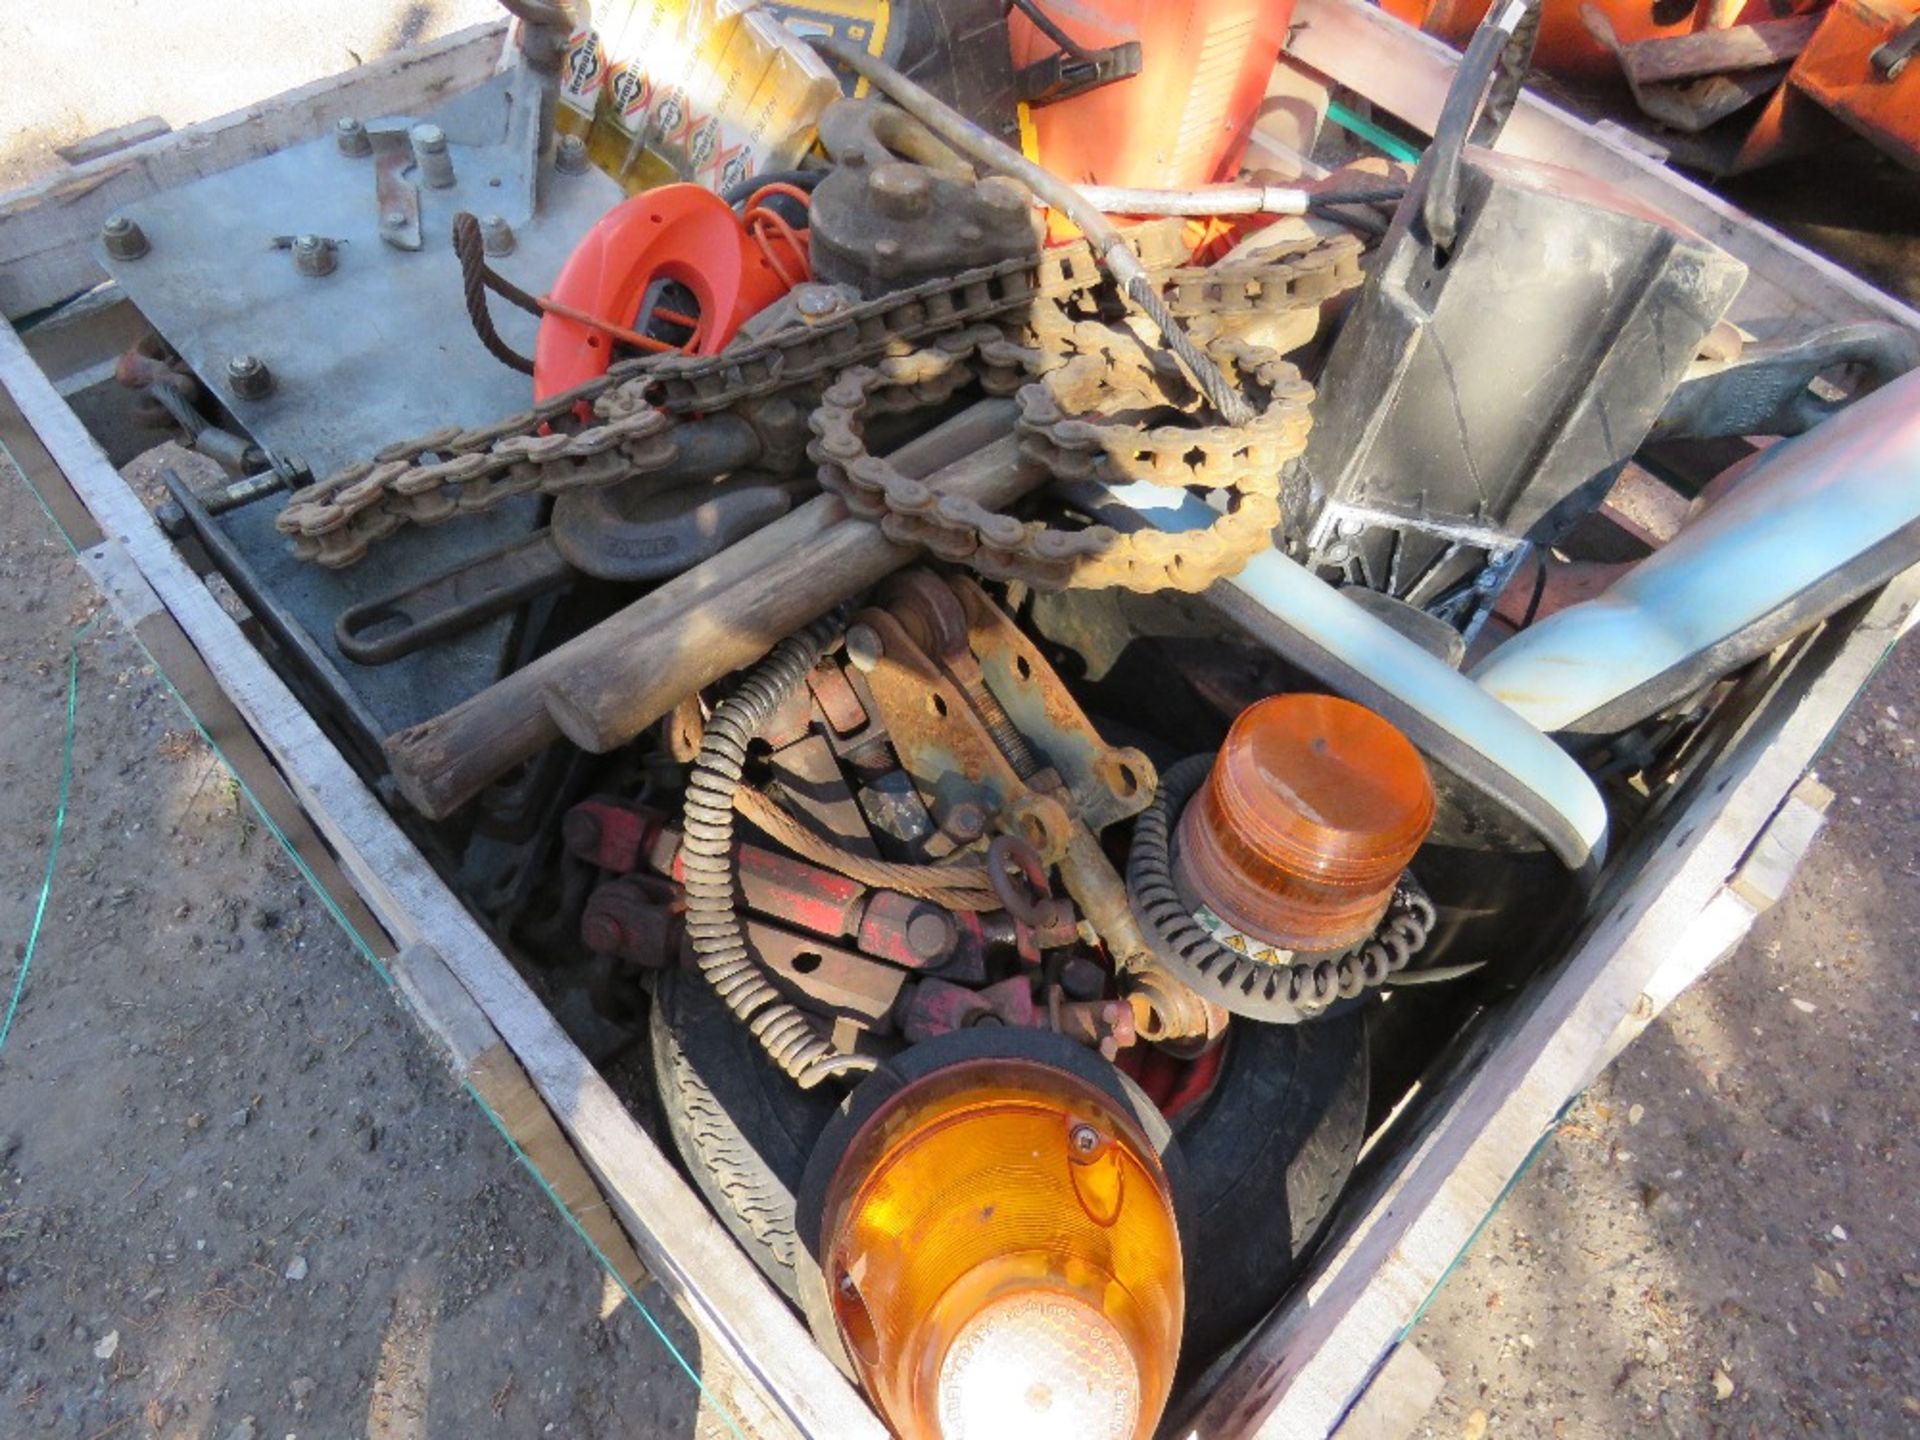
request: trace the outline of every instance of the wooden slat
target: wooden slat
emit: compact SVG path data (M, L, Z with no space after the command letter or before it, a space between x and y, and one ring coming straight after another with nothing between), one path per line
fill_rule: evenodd
M1666 83L1742 70L1763 68L1790 60L1802 51L1825 16L1812 14L1678 36L1664 36L1626 44L1622 49L1621 60L1637 83L1644 85Z
M1304 1294L1271 1317L1209 1397L1189 1433L1192 1437L1232 1436L1293 1437L1325 1435L1338 1423L1569 1099L1597 1073L1621 1024L1633 1015L1645 990L1724 886L1920 603L1920 567L1891 584L1851 630L1843 620L1816 637L1737 749L1718 764L1714 779L1674 816L1625 891L1554 976L1501 1021L1483 1060L1436 1095L1428 1128L1412 1138L1370 1205L1316 1267Z
M1729 315L1758 339L1804 332L1813 325L1869 319L1888 320L1920 331L1920 313L1762 224L1719 197L1529 92L1523 92L1497 147L1501 151L1565 167L1619 185L1749 265L1750 278ZM1376 107L1430 133L1459 60L1457 52L1359 0L1297 0L1287 53L1373 101Z
M100 226L115 210L156 193L213 174L327 133L338 117L420 112L486 79L498 62L505 21L467 28L421 47L398 52L345 73L279 94L261 103L57 171L0 198L0 313L14 319L57 303L106 278L92 255Z
M0 381L104 531L122 545L272 758L382 924L402 946L423 942L435 950L496 1028L605 1189L647 1267L729 1365L748 1381L792 1434L826 1440L883 1440L884 1432L871 1413L568 1036L190 569L29 356L10 324L0 323Z

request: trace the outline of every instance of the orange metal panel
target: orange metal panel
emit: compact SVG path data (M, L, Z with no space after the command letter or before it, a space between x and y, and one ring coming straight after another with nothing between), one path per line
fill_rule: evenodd
M1896 37L1920 16L1920 0L1836 0L1825 20L1788 75L1790 83L1903 164L1920 170L1920 58L1915 58L1889 79L1872 63L1873 50Z

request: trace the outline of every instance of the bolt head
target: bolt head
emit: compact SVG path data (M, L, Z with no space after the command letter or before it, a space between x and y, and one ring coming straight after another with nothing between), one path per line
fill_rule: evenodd
M586 144L580 136L568 135L560 138L555 150L556 168L563 173L577 174L585 172L589 162Z
M434 152L445 149L447 143L445 133L440 126L432 124L421 124L414 127L411 132L412 141L416 149L430 152Z
M880 213L894 219L909 220L924 216L930 211L932 203L931 177L923 167L909 162L891 161L872 168L866 180L868 191Z
M371 154L372 142L361 121L351 116L343 116L336 120L336 148L344 155L355 157Z
M951 951L955 939L952 918L939 910L927 908L912 916L906 928L905 939L909 950L917 959L930 960L941 958Z
M1100 1137L1098 1131L1091 1125L1080 1121L1072 1126L1069 1133L1069 1144L1074 1153L1081 1156L1090 1155L1100 1147Z
M273 389L274 379L267 365L257 357L249 353L241 353L230 358L226 368L229 387L236 396L245 399L261 399Z
M863 673L871 672L884 654L884 646L878 634L868 625L856 624L849 627L845 635L845 646L848 660L855 668Z
M830 317L847 307L844 297L831 286L817 283L804 283L795 287L792 293L797 313L805 320L818 320Z
M964 841L976 839L986 832L986 817L980 806L972 802L960 802L949 810L942 828L954 838Z

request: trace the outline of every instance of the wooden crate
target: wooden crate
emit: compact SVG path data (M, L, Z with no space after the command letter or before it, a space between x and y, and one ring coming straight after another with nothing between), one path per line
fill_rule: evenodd
M634 1255L614 1262L631 1278L644 1266L745 1384L727 1398L743 1422L761 1433L852 1440L886 1433L862 1399L814 1346L805 1330L167 540L62 397L101 372L115 332L109 295L96 308L101 322L36 334L32 349L0 322L0 437L77 541L92 576L360 929L395 965L408 1004L577 1208L593 1208L583 1162L631 1239ZM1920 602L1920 570L1832 620L1784 656L1712 772L1635 837L1628 865L1568 954L1509 1008L1464 1034L1389 1131L1301 1286L1183 1401L1167 1435L1296 1437L1332 1434L1388 1364L1418 1310L1572 1098L1683 988L1736 946L1759 911L1778 896L1818 825L1823 802L1804 772ZM0 310L17 319L101 280L90 248L102 218L133 199L324 133L339 115L421 110L493 72L501 45L498 26L481 27L230 115L78 164L0 200ZM1500 147L1601 175L1692 226L1751 267L1734 317L1757 337L1871 317L1920 328L1920 316L1687 182L1625 141L1526 96ZM1332 80L1418 128L1432 125L1457 56L1355 0L1298 0L1288 71L1293 90Z

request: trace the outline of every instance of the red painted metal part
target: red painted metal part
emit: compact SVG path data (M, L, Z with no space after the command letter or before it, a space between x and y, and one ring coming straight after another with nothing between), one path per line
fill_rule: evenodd
M1095 49L1137 40L1142 45L1142 69L1137 75L1032 111L1039 163L1073 182L1152 187L1184 187L1235 175L1291 18L1292 0L1196 0L1181 5L1158 0L1077 0L1073 5L1049 3L1045 11L1076 42ZM1054 54L1059 48L1016 9L1008 21L1015 64L1023 66Z
M726 345L746 320L780 298L789 287L729 204L697 184L675 184L644 192L617 205L590 230L569 258L552 288L550 299L566 308L625 329L634 325L649 288L658 280L678 281L696 297L699 321L691 353L715 354ZM542 400L604 374L611 364L614 341L606 332L571 316L550 312L541 319L535 354L535 395Z

